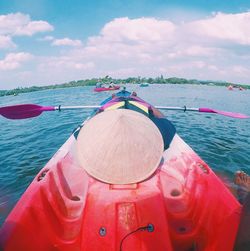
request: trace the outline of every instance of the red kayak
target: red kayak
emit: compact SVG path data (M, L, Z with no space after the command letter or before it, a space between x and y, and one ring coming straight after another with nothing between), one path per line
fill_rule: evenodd
M213 171L177 134L173 125L149 104L125 91L120 91L114 99L109 98L102 103L97 115L91 118L79 128L75 132L58 151L55 155L37 175L6 220L0 232L0 242L3 251L16 251L20 250L31 251L59 250L64 251L189 251L232 251L239 223L241 206L235 198ZM81 167L76 156L76 147L78 140L78 133L85 128L92 119L113 109L128 109L141 114L155 124L162 136L164 148L161 161L158 167L149 177L132 184L113 184L98 180ZM109 139L111 145L113 139Z
M93 90L96 92L111 91L115 90L119 90L120 88L120 86L115 86L113 87L97 87Z

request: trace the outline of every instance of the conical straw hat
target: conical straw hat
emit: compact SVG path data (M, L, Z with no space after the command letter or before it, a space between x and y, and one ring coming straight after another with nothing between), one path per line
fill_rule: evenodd
M88 174L101 181L111 184L127 184L136 183L144 180L154 173L158 166L161 160L163 152L163 140L160 132L154 123L147 117L137 112L125 109L118 109L103 112L95 116L88 121L81 130L78 136L77 143L77 153L80 164L87 172Z

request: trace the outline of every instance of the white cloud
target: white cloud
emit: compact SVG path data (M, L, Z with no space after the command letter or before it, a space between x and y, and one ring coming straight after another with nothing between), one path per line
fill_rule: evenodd
M65 38L61 39L54 39L52 43L53 46L71 46L75 47L83 45L81 44L83 43L79 40L73 40L69 38Z
M101 32L101 36L107 40L110 41L136 42L141 43L151 41L161 41L163 40L167 42L169 35L172 35L175 30L175 26L172 22L165 20L158 20L154 18L146 18L130 19L126 17L124 18L117 18L105 25Z
M184 53L185 54L188 56L214 56L217 52L218 54L219 49L211 48L203 46L197 45L192 45L187 48L186 49Z
M53 31L53 26L44 21L32 21L23 26L18 27L15 33L15 35L24 35L31 36L36 33L41 32Z
M90 37L84 51L84 55L98 55L98 57L107 57L129 59L135 59L142 63L155 61L156 60L166 60L184 57L209 57L221 54L223 50L220 48L216 48L213 44L209 45L202 42L203 38L197 39L197 36L194 42L188 37L193 35L189 26L189 34L186 33L186 26L173 24L172 22L165 20L158 20L154 18L142 18L138 19L118 18L120 19L115 19L104 26L99 36Z
M190 31L196 35L205 36L226 41L226 40L245 45L250 45L250 12L244 12L246 13L232 14L216 13L214 16L209 18L192 22L188 24Z
M208 69L214 71L218 71L218 67L214 65L210 65L209 64Z
M135 76L139 75L137 74L137 70L134 68L119 68L119 69L112 71L109 72L110 75L114 77L121 78L126 78L128 76L133 76L137 75ZM104 76L104 73L103 74Z
M31 60L33 57L30 53L20 52L18 53L10 53L6 55L6 57L2 60L0 60L0 70L6 71L7 70L14 70L20 67L21 67L21 63Z
M79 58L72 59L72 57L66 56L62 56L60 57L49 57L42 60L44 61L40 64L39 69L42 71L47 71L48 68L55 70L61 70L59 71L66 70L88 70L96 68L94 63L90 61L85 61L77 59Z
M6 36L0 35L0 49L9 49L16 48L16 46L14 42L12 40L10 36Z
M31 21L30 17L31 16L20 13L13 13L5 15L0 15L0 34L5 35L15 36L19 35L20 36L22 35L31 36L36 33L41 32L53 31L53 29L54 29L52 25L45 21L40 20L38 21Z
M212 47L213 46L198 44L200 42L188 44L185 38L182 34L182 27L179 27L169 21L159 20L152 18L131 19L125 18L121 18L119 19L115 19L104 26L99 36L89 38L86 46L82 49L71 53L72 58L79 57L96 60L99 60L95 63L100 65L105 59L106 65L111 65L110 69L113 73L117 68L117 71L125 73L124 69L129 69L128 73L131 72L131 66L138 68L145 72L150 66L154 65L155 69L164 65L168 65L181 58L192 58L203 57L208 58L221 53L221 49ZM198 69L203 68L201 63L197 63L192 65ZM157 74L157 69L156 71L152 74Z
M245 77L249 77L250 73L250 67L248 68L245 67L241 65L236 65L232 67L232 71L238 75L242 75L240 76L244 75Z

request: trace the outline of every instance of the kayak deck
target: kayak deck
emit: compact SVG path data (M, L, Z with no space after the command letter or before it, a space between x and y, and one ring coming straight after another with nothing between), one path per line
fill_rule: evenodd
M167 149L165 150L161 164L155 173L145 181L136 184L124 185L114 185L101 182L89 176L84 169L80 167L75 154L76 140L73 134L69 139L59 150L56 154L38 174L6 220L0 232L0 242L5 251L24 250L79 250L90 251L105 250L113 251L117 250L160 251L170 250L181 251L232 251L239 222L241 206L225 186L207 165L176 133Z

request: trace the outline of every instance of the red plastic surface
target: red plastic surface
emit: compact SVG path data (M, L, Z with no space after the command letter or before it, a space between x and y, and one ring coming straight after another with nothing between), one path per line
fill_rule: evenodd
M43 251L47 250L78 251L169 251L232 251L239 221L241 207L229 191L211 170L181 139L177 138L175 143L164 154L164 161L154 175L145 181L137 184L129 185L111 185L100 182L88 176L86 172L76 162L73 152L75 141L62 147L61 152L69 152L65 155L58 155L50 161L34 180L8 217L0 232L2 249L6 251ZM146 230L134 231L151 223L155 229L151 232Z
M95 93L96 92L109 91L116 90L120 89L120 86L115 86L113 87L100 87L94 88Z

